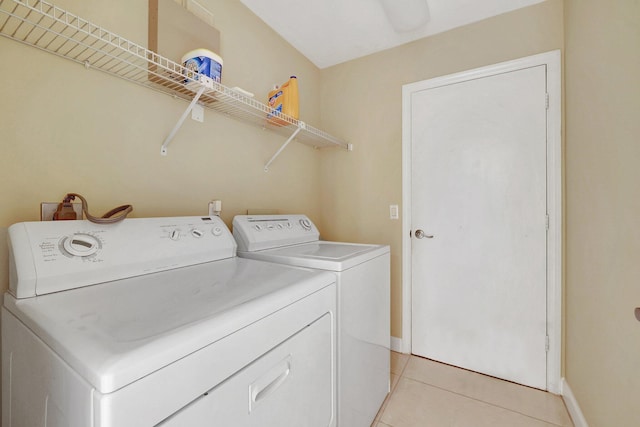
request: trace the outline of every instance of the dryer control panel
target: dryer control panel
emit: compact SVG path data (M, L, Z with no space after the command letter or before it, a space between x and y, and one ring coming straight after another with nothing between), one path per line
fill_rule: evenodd
M10 292L17 298L30 297L161 271L228 258L235 256L236 244L224 222L217 216L207 217L179 217L127 219L114 224L96 224L86 220L74 221L23 222L12 225L9 229L10 271Z
M233 235L238 245L238 251L250 252L316 241L320 238L318 229L306 215L240 215L233 218Z

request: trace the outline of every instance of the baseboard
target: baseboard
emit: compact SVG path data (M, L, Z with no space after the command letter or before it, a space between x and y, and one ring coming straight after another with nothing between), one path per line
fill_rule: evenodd
M568 383L564 377L561 381L562 387L562 397L564 401L568 411L571 417L575 427L588 427L588 424L571 389Z
M403 346L402 339L397 337L391 336L390 344L391 346L391 350L397 352L402 353Z

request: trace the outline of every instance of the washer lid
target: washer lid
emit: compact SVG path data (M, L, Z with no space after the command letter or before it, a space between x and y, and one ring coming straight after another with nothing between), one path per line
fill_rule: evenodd
M245 326L267 316L281 308L335 282L334 275L250 260L234 258L224 260L26 299L18 300L6 293L3 305L34 332L77 372L102 393L110 393L183 357L217 341Z
M238 252L238 256L289 265L333 271L343 271L386 253L389 253L389 246L321 241L308 243L267 250L252 252Z

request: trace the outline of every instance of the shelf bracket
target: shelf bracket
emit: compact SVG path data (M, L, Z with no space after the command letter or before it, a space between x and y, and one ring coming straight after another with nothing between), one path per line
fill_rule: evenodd
M177 132L180 128L191 111L203 93L208 87L203 84L198 90L195 96L172 130L166 138L163 143L161 149L161 155L166 156L167 154L167 147L174 137Z
M298 126L297 128L293 133L287 140L278 150L265 165L264 170L266 172L268 172L269 167L272 163L288 145L291 141L293 141L300 131L306 128L306 126L304 122L300 121L298 122Z

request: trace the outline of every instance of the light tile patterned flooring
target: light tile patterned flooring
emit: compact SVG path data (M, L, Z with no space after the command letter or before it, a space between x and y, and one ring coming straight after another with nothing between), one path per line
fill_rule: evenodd
M561 397L548 393L418 357L391 352L391 391L380 410L372 427L536 427L551 426L574 427Z

